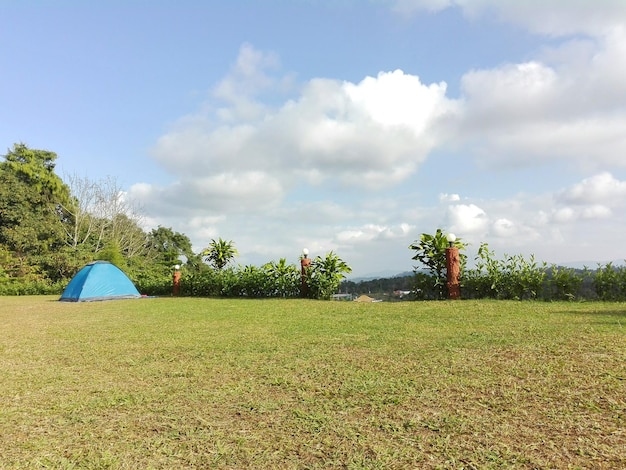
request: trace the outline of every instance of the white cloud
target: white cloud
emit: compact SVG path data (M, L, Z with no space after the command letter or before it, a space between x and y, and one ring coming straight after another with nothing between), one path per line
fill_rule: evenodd
M553 216L553 220L558 223L567 223L571 222L575 220L577 216L576 212L573 208L569 207L563 207L555 210Z
M455 202L460 200L460 196L458 194L454 194L442 193L439 196L439 201L442 202Z
M618 181L610 172L604 172L583 180L579 183L558 193L558 199L567 203L580 204L605 204L610 206L621 205L626 197L626 181Z
M492 230L495 235L501 237L514 237L517 233L517 228L514 222L508 219L504 218L498 218L493 224Z
M608 218L612 216L612 211L609 207L603 206L605 205L596 204L583 209L581 214L582 218L587 219L603 219Z
M471 71L462 80L463 104L456 125L459 147L469 148L488 162L502 166L515 165L536 165L547 161L564 160L581 168L601 168L605 165L626 168L626 160L622 157L626 152L626 135L623 131L626 126L626 72L615 70L609 74L592 57L587 63L570 70L563 68L557 69L535 61L522 64L511 64L489 70ZM623 56L626 50L617 54L613 51L608 52L612 56Z
M345 83L343 88L351 103L365 115L375 122L387 127L399 126L409 128L417 135L423 135L433 118L443 114L447 111L446 107L451 105L445 100L446 86L444 82L427 86L421 83L419 77L405 74L400 69L388 73L380 72L377 77L367 77L358 84Z
M349 243L357 243L379 239L384 239L389 240L402 238L409 234L413 227L409 224L405 223L401 223L395 226L389 226L373 224L368 224L364 226L339 232L336 236L337 241L342 244Z
M198 113L181 118L173 128L159 139L153 153L156 160L177 176L179 182L167 187L137 186L135 195L147 205L157 206L164 197L171 201L180 200L182 187L187 200L202 201L208 211L239 206L254 210L278 202L298 185L349 187L359 190L378 189L395 184L409 177L437 143L434 123L453 108L453 103L445 98L446 83L424 85L417 76L408 75L399 70L364 78L359 84L327 79L313 79L304 84L298 96L272 108L253 98L281 80L268 78L263 67L275 67L279 60L244 45L233 71L217 86L215 95L227 102L227 108L204 105Z
M407 0L402 3L405 12L412 5L416 10L456 6L471 16L494 14L502 21L523 26L531 32L562 37L561 42L538 53L535 59L520 63L501 64L493 68L470 70L462 77L461 88L462 96L456 107L452 106L445 122L448 133L445 140L451 147L465 150L489 165L501 167L538 165L551 161L564 161L585 171L606 169L607 166L626 168L626 138L626 60L626 1L608 0L599 4L584 0L521 1L511 0L459 0L433 3Z
M281 65L278 56L273 53L267 53L259 51L249 44L245 42L241 47L235 64L228 75L214 88L213 93L214 96L230 102L237 103L244 97L248 97L256 95L259 91L269 88L275 83L274 79L264 72L269 69L276 69Z
M452 7L459 7L467 17L474 17L494 15L498 20L522 26L534 33L556 36L579 34L599 35L604 34L623 24L626 17L626 4L621 0L602 0L600 3L588 0L430 0L393 0L394 10L406 15L416 14L421 11L435 12Z
M463 195L464 205L440 199L440 204L445 208L445 217L429 219L432 227L441 227L453 232L469 244L469 255L471 260L482 242L487 242L499 257L506 253L534 254L538 260L550 262L562 262L575 260L610 259L616 256L610 253L621 246L618 241L625 222L623 208L626 204L623 192L623 182L609 174L601 174L585 178L567 188L541 194L518 193L504 199L478 200L469 195Z
M623 22L626 15L626 4L620 0L602 0L600 8L597 2L586 0L533 0L521 2L516 0L458 0L458 3L468 10L472 9L476 15L481 9L494 11L500 20L526 27L534 33L556 36L579 34L597 35L606 33Z
M282 188L279 182L269 174L257 171L234 173L224 173L191 180L186 190L207 201L218 201L217 207L224 208L224 205L234 205L247 203L251 200L255 201L255 206L261 207L271 203L280 201L282 194Z
M626 182L619 181L607 172L584 179L568 188L555 192L553 199L554 203L551 220L557 224L585 224L589 221L608 219L614 216L613 208L621 208L625 206L626 188Z
M537 62L529 62L518 64L510 64L491 70L477 70L468 72L462 79L462 87L464 95L468 97L472 118L478 118L477 126L484 126L487 120L492 125L498 125L504 116L507 123L526 119L539 113L545 113L550 111L554 104L554 95L557 90L557 76L554 70Z
M473 204L456 204L448 207L448 215L450 226L450 230L455 233L464 234L471 234L480 235L486 233L489 222L487 215L483 209Z

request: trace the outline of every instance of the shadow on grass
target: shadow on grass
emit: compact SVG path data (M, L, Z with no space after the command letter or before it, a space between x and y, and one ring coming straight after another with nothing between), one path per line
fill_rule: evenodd
M579 310L565 310L559 313L570 315L582 316L590 318L589 324L604 325L616 325L620 327L626 326L626 302L623 309L595 310L577 311Z

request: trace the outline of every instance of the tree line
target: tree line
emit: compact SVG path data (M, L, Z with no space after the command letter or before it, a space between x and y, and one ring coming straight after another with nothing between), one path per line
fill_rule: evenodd
M181 295L264 296L329 298L351 268L333 252L311 260L303 271L296 265L290 265L283 259L260 266L231 266L237 253L232 241L214 240L200 253L194 253L190 239L184 234L162 226L147 232L142 229L143 218L140 209L127 198L115 179L108 177L95 181L85 177L70 176L64 181L55 171L57 156L53 151L32 149L20 142L14 145L0 161L0 295L59 294L78 270L91 261L106 260L121 268L131 279L142 293L148 295L164 295L172 293L172 274L175 265L182 264Z
M141 292L147 295L168 295L172 293L172 277L174 266L181 263L181 295L245 297L307 297L328 300L335 292L388 294L390 299L398 299L393 293L400 290L402 299L447 299L445 251L449 244L442 229L433 234L424 233L408 248L414 252L413 260L418 262L413 276L356 282L344 280L351 268L333 251L298 266L282 259L259 266L242 266L233 264L237 251L233 242L221 239L213 240L199 253L194 253L189 237L170 228L160 226L147 232L142 230L142 211L128 199L114 178L108 177L95 181L85 177L69 176L65 181L55 173L57 155L52 151L32 149L21 143L13 146L0 162L0 295L59 294L79 269L93 260L110 261L125 271ZM466 245L460 238L451 243L460 250L462 298L573 300L581 299L626 300L626 267L606 264L593 269L576 270L539 262L519 255L506 255L499 259L486 243L481 244L472 269L467 268Z

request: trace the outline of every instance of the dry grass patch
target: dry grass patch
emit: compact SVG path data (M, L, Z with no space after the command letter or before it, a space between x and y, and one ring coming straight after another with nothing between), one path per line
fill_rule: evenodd
M151 299L83 304L59 303L48 297L0 298L0 393L0 452L3 468L350 468L625 468L626 308L623 304L596 304L488 302L365 304L286 300Z

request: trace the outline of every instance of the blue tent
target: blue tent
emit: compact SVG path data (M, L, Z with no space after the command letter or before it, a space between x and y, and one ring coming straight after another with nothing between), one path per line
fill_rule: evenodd
M142 297L132 282L123 271L111 263L104 261L95 261L82 268L72 279L61 296L60 301L95 301L119 299L137 298Z

